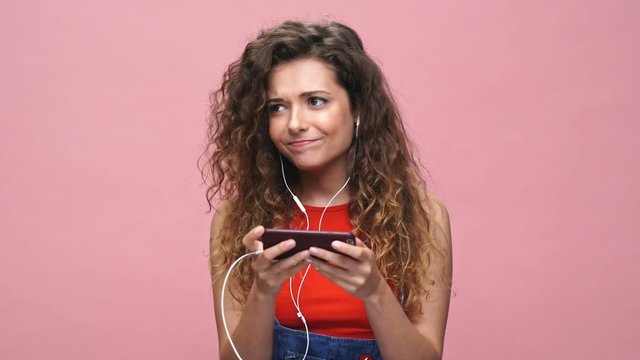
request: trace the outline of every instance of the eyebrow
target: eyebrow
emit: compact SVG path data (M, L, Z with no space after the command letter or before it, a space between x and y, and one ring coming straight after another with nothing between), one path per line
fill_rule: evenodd
M299 94L299 97L302 98L308 97L316 94L320 94L320 93L329 95L331 94L327 91L323 90L314 90L310 91L307 91ZM268 102L284 102L285 100L281 98L271 98L266 101Z

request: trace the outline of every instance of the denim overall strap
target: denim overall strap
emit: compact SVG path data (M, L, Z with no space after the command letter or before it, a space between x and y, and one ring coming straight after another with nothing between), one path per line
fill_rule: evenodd
M306 360L378 360L382 359L377 343L374 339L360 339L336 337L309 332L309 349ZM302 360L304 356L306 345L306 335L305 331L301 331L281 326L276 318L274 328L272 354L272 360Z

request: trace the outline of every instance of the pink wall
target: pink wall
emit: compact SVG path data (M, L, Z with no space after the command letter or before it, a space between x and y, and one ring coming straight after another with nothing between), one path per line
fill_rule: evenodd
M453 224L456 294L452 301L445 359L635 359L640 351L640 273L636 261L640 256L638 139L640 133L639 6L637 1L512 1L402 2L282 1L263 2L67 1L4 2L0 21L0 359L214 359L217 349L206 256L209 220L195 163L202 142L208 93L218 84L225 66L239 55L245 42L261 28L288 18L343 20L359 31L372 55L382 64L432 177L433 189L449 206Z

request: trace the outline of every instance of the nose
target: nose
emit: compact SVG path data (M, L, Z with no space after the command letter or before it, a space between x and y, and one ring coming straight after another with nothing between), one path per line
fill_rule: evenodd
M306 120L304 112L298 107L292 107L291 115L289 119L288 126L289 131L293 133L297 133L302 132L308 129L308 123Z

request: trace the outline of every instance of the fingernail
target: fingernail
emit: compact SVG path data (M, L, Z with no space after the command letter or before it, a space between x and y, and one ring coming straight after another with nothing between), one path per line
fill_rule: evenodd
M295 246L295 240L291 239L285 242L285 246L288 248L291 248Z
M333 241L331 244L334 249L339 249L342 245L340 241Z
M314 247L310 247L309 250L310 253L313 254L317 254L318 250L318 249Z
M306 258L304 261L310 264L313 264L313 260L310 258Z

